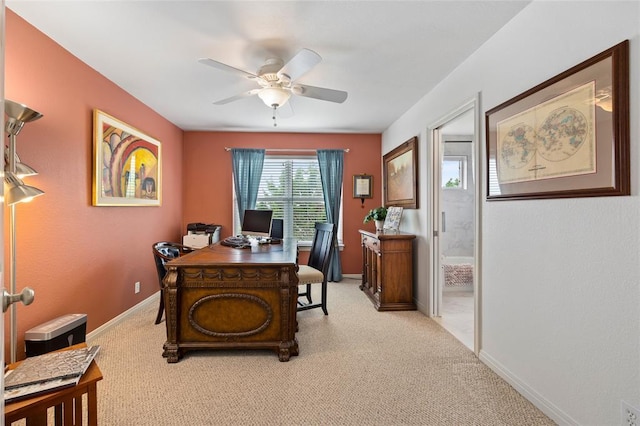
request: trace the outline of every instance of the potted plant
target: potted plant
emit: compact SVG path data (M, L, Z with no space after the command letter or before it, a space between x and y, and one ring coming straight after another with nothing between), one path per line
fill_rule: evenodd
M375 221L376 230L382 230L383 228L384 220L386 219L387 211L387 207L381 206L374 209L371 209L368 213L364 218L363 223L366 223L371 221Z

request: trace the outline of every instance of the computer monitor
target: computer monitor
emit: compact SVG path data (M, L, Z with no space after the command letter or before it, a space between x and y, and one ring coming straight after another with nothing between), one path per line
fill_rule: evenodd
M273 211L271 210L245 210L242 226L242 234L246 236L263 237L270 237L271 226Z

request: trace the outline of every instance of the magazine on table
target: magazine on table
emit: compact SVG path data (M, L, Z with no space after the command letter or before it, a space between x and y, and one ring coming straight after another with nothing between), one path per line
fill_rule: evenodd
M90 347L52 352L37 356L26 358L16 369L5 371L5 386L4 397L6 403L23 398L30 397L68 387L77 385L81 377L86 371L100 349L99 344Z

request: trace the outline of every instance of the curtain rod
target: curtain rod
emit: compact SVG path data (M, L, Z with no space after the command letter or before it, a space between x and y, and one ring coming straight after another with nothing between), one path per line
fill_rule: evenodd
M288 149L280 149L274 148L272 149L265 149L265 151L270 152L315 152L318 150L314 149L298 149L294 148ZM232 148L228 147L223 148L227 151L231 151ZM351 150L347 148L342 150L347 153Z

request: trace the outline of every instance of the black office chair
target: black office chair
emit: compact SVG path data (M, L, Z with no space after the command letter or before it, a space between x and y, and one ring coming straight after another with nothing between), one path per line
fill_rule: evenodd
M283 219L272 219L271 231L270 236L273 241L275 241L282 240L284 236L284 226Z
M188 251L190 251L188 247L181 244L170 242L157 242L152 246L157 273L161 292L159 310L154 324L160 324L164 310L164 289L163 280L166 274L165 263L168 261L178 257Z
M297 311L302 311L321 307L325 315L328 315L327 306L327 274L334 247L334 225L330 223L315 223L315 233L307 265L300 265L298 273L299 285L306 285L306 291L298 294L298 306ZM313 303L311 295L311 284L322 283L320 303ZM300 300L301 297L306 297L306 302Z

